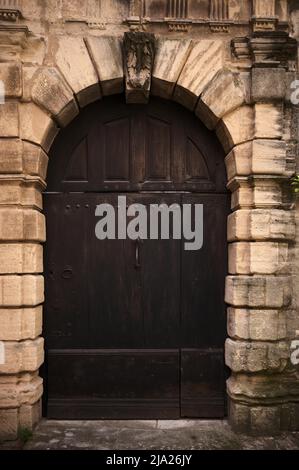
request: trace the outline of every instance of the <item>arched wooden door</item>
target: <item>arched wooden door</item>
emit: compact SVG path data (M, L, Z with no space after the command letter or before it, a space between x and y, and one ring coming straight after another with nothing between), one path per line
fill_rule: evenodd
M220 417L224 415L225 385L223 351L225 336L224 282L227 262L226 221L229 210L223 152L213 133L209 132L189 111L174 103L152 98L148 105L125 105L122 95L102 100L84 109L71 125L60 133L51 150L48 175L48 186L44 199L47 228L47 242L45 248L46 297L45 312L47 416L58 419ZM158 204L203 204L204 230L203 247L196 251L186 251L182 240L99 240L95 237L95 207L104 201L117 208L119 195L126 195L127 203Z

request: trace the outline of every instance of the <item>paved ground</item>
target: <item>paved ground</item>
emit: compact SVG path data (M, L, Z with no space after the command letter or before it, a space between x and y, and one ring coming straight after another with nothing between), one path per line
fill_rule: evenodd
M299 449L299 433L292 433L273 438L255 438L233 433L230 429L226 421L181 420L175 421L59 421L43 420L35 430L33 438L27 442L24 449L99 449L104 450L149 449L166 450L185 449L189 450L202 449Z

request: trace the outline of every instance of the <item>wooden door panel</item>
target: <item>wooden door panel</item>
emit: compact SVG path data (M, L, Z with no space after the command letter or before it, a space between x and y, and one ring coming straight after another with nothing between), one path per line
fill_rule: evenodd
M182 245L182 346L186 348L207 347L223 347L225 338L225 323L224 281L227 271L227 254L226 227L229 201L227 195L182 195L183 203L198 204L203 204L203 245L200 250L192 251L186 251Z
M208 349L181 349L181 417L220 418L225 415L225 381L224 376L225 370L223 349L210 348Z
M179 384L179 352L175 350L127 350L80 349L76 350L52 350L49 355L48 362L48 372L51 379L49 383L48 417L62 419L99 419L128 418L139 419L176 418L180 417Z
M74 345L81 348L89 344L88 290L88 263L86 247L89 241L88 220L88 214L81 197L74 199L73 195L61 194L51 194L44 198L44 207L47 223L47 246L45 252L45 287L46 293L45 316L45 326L47 333L47 347L70 347Z
M209 131L188 111L177 104L153 97L148 105L126 105L123 97L108 97L85 108L73 122L59 133L50 152L47 193L44 198L47 227L47 242L45 250L46 303L44 308L48 375L48 415L54 418L77 419L108 418L177 418L181 415L187 417L222 417L224 412L224 371L223 350L225 334L224 282L227 264L226 221L229 208L225 185L226 179L223 152L213 133ZM150 204L204 204L204 243L200 250L187 252L184 248L185 240L173 240L170 226L170 240L98 240L95 235L96 218L95 211L97 204L108 203L116 208L121 193L127 196L127 205L140 202L148 208Z
M66 128L61 130L50 151L50 162L48 176L48 191L92 191L96 192L123 191L167 191L222 192L226 190L225 186L226 182L223 150L212 132L207 130L201 122L191 113L176 103L152 97L148 105L127 105L118 97L108 97L81 110L80 115Z

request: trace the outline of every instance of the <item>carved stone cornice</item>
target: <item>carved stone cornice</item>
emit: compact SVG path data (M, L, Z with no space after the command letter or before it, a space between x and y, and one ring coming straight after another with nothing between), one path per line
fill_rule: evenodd
M155 39L154 34L142 32L126 32L124 35L124 59L125 71L126 99L127 103L148 103L151 83L151 77L154 60L155 50Z
M271 32L264 31L253 33L252 37L234 38L231 44L233 54L239 59L251 59L254 65L255 66L272 67L281 66L289 69L289 62L296 60L297 50L297 44L295 39L290 37L288 33L275 31Z

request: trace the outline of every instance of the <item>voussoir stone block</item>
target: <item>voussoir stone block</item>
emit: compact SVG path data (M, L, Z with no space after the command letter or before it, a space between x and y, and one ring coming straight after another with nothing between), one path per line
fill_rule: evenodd
M226 277L225 296L225 301L229 304L236 307L271 308L281 308L290 305L292 298L292 285L291 285L289 276L251 276L241 275L235 276L231 275Z
M4 341L18 341L26 339L33 339L40 335L42 330L42 306L41 305L31 308L0 308L0 340Z
M2 62L0 65L0 80L4 83L5 98L18 98L22 96L22 65L18 62Z
M82 107L100 98L101 96L98 76L97 75L88 52L84 41L82 37L67 36L59 37L55 36L54 38L51 38L51 44L50 46L53 52L55 62L67 82L72 89L78 100L80 106Z
M0 246L0 274L16 274L37 273L41 273L43 270L43 248L41 244L23 243L2 243Z
M31 92L32 99L36 104L49 112L49 113L58 123L62 127L66 126L79 112L79 110L73 95L72 91L56 68L52 67L44 68L46 67L40 67L33 76Z
M40 275L31 275L27 274L22 276L14 275L0 275L0 307L35 306L41 304L44 300L44 278Z
M271 240L275 239L284 240L293 240L295 237L295 212L276 209L269 210L257 209L241 209L236 211L228 216L228 241L249 240L263 240L267 239Z
M17 102L10 101L6 101L6 102L0 105L0 136L3 137L11 137L11 138L19 136L19 106Z
M0 207L0 241L45 241L45 216L38 211L33 209L20 209L16 207L9 208L7 207Z
M123 55L122 52L122 41L120 37L114 36L101 36L99 37L89 37L85 39L87 47L91 56L99 78L103 95L109 95L123 92L124 86Z
M227 366L234 372L248 372L253 373L265 371L279 372L285 369L290 355L288 343L283 341L273 343L269 342L253 342L237 341L227 338L225 346L225 361Z
M202 120L209 129L214 129L221 118L225 115L242 106L250 101L250 77L249 73L237 73L226 70L221 70L215 77L202 94L195 110L195 114Z
M254 138L254 108L248 105L244 105L229 113L225 115L219 123L216 128L216 133L226 152L230 152L234 146L251 140Z
M172 96L174 89L176 83L189 54L191 45L192 44L191 39L173 39L165 37L159 37L157 41L155 59L152 76L152 86L151 88L152 94L168 99Z
M174 93L174 99L186 107L193 110L199 97L206 87L211 81L216 74L223 66L223 59L224 51L223 42L220 40L208 40L205 39L194 42L192 48L177 82Z
M259 103L255 105L255 137L263 139L278 139L282 138L283 132L284 113L283 104L281 103L274 104L270 103Z
M228 307L227 323L228 333L231 338L241 340L270 341L275 341L285 339L287 334L287 317L285 311L274 309L256 309L236 308Z
M5 360L4 364L0 364L0 374L14 374L27 371L30 372L36 371L40 367L44 360L44 339L40 337L34 340L28 340L17 342L12 342L8 341L4 342L5 356Z
M288 243L262 242L237 242L229 245L229 273L234 274L277 274L288 273L290 269L288 254Z
M39 145L47 152L58 132L58 129L54 122L47 113L34 103L19 103L20 111L20 135L22 139Z

